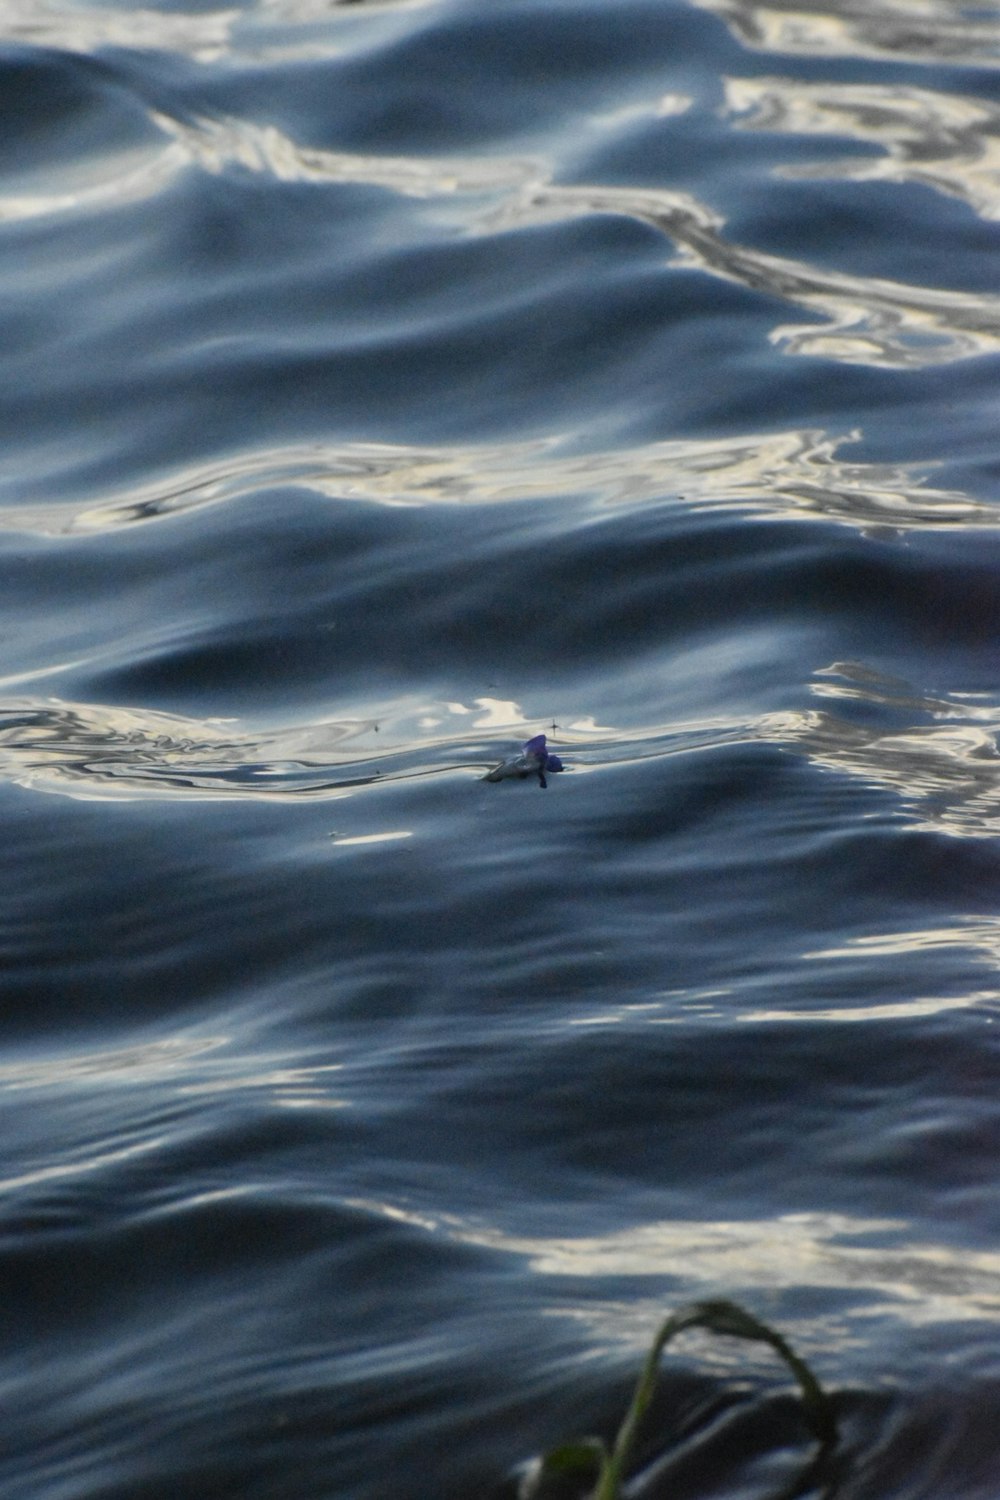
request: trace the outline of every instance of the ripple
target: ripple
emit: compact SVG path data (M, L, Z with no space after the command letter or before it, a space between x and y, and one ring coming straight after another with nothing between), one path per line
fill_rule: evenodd
M832 178L861 182L915 183L945 195L960 198L985 220L1000 219L1000 106L986 99L897 84L846 84L827 81L811 82L785 77L726 79L726 101L739 129L843 137L879 147L884 154L877 159L853 156L814 164L779 165L774 174L787 178Z
M965 838L994 838L1000 831L1000 705L990 700L976 701L956 695L931 696L856 663L836 663L819 674L813 685L814 694L823 699L858 701L895 710L896 722L890 727L852 720L825 709L765 715L757 726L762 737L798 749L817 765L845 773L900 796L919 829ZM916 714L926 722L914 722Z
M695 990L679 995L674 991L660 1000L619 1003L569 1019L568 1025L579 1028L640 1027L652 1026L678 1028L714 1026L754 1025L802 1023L811 1027L818 1023L881 1024L887 1021L923 1020L955 1011L967 1011L986 1004L994 1006L1000 999L1000 990L987 988L956 995L923 995L882 1003L855 1000L841 1005L819 1005L813 1002L799 1008L771 1004L734 1011L733 1005L714 1002L731 1001L732 991ZM896 934L898 952L905 954L921 946L922 932ZM854 959L860 954L874 952L860 941L857 947L836 954ZM957 937L952 945L963 952L976 943L972 934L964 945ZM831 958L832 953L804 954L804 958Z
M705 272L798 305L827 319L829 327L782 325L771 331L771 341L787 353L885 369L915 369L1000 352L1000 297L990 293L960 292L826 270L728 241L722 234L723 218L690 194L659 188L539 186L491 213L486 223L493 229L551 222L587 214L622 214L652 226L675 244L678 253L672 265Z
M237 7L196 14L172 13L139 7L122 8L89 4L85 7L52 0L40 5L37 0L6 0L0 11L0 37L8 41L81 53L94 53L109 47L176 52L200 63L215 63L225 57L231 46L233 30L242 13Z
M386 189L404 197L431 198L463 193L476 194L517 186L537 175L537 165L505 158L482 158L399 157L339 152L299 145L273 125L260 126L233 116L197 116L185 121L160 112L152 112L149 119L180 146L187 163L215 175L233 166L270 176L278 181L339 185L360 183Z
M240 733L219 721L191 719L155 711L26 699L7 703L0 710L0 774L22 786L85 798L128 798L164 795L264 798L328 795L377 780L384 772L373 764L374 749L346 756L336 748L372 733L373 723L333 723L257 737Z
M187 1076L197 1060L226 1044L231 1039L220 1035L180 1034L123 1046L62 1052L52 1049L40 1055L32 1053L0 1064L0 1093L15 1093L40 1089L62 1090L74 1086L107 1088L122 1085L145 1085Z
M340 1110L349 1102L332 1091L346 1064L329 1060L328 1053L311 1058L301 1048L285 1051L247 1049L244 1022L238 1050L233 1035L195 1030L145 1038L113 1047L88 1047L69 1043L9 1052L0 1067L0 1096L6 1109L35 1107L17 1096L43 1094L46 1109L55 1125L90 1120L102 1133L83 1150L74 1152L61 1164L47 1160L2 1186L23 1188L51 1181L78 1178L139 1157L159 1153L182 1138L191 1121L204 1118L204 1110L237 1094L259 1108ZM133 1101L148 1104L148 1117L132 1118ZM180 1101L198 1100L196 1115ZM116 1119L115 1134L106 1129L108 1118ZM99 1112L89 1113L99 1100Z
M0 777L23 787L90 800L151 798L160 796L264 800L343 797L377 784L442 774L483 773L535 726L518 716L517 706L479 697L473 706L402 699L381 706L377 717L317 722L254 733L241 731L233 721L191 718L150 710L24 698L0 702ZM588 724L565 730L561 744L587 741ZM470 735L470 730L501 730L505 737ZM404 837L401 832L374 835L380 839Z
M848 1292L865 1308L855 1315L866 1321L881 1317L912 1326L955 1321L995 1320L1000 1313L1000 1254L910 1240L911 1228L907 1220L818 1213L791 1214L763 1221L670 1219L637 1224L603 1235L568 1237L521 1236L490 1225L409 1212L394 1205L367 1202L360 1206L395 1220L400 1218L430 1233L525 1259L536 1275L572 1278L683 1276L688 1292L699 1285L778 1292L789 1286ZM649 1312L632 1300L629 1307L637 1323L615 1317L605 1321L595 1309L595 1331L610 1341L630 1340L633 1327L642 1327L642 1343L648 1341Z
M188 163L184 152L177 146L153 155L146 151L136 149L80 165L71 173L62 173L64 180L58 191L7 193L0 194L0 221L9 223L72 213L94 213L159 197Z
M479 696L470 704L402 698L364 707L376 713L349 719L327 720L253 732L231 720L197 719L160 711L27 698L0 700L0 778L29 789L89 800L131 800L163 797L284 801L288 799L340 799L386 784L442 775L484 776L517 743L539 730L515 702ZM551 728L574 776L752 738L756 732L742 720L723 716L619 730L581 715ZM403 840L412 830L365 830L363 836L334 837L339 846Z
M508 158L487 159L394 157L336 152L299 145L274 126L253 124L230 116L181 118L151 110L150 123L170 137L170 144L142 165L133 152L107 165L96 184L91 163L79 182L58 193L0 195L0 219L27 218L83 208L98 208L160 194L177 174L192 167L215 176L235 168L286 182L371 185L403 197L433 201L470 198L450 226L454 233L482 235L597 214L619 214L651 226L675 244L674 268L694 269L796 305L826 320L828 325L781 325L771 330L771 342L786 353L888 369L917 369L1000 352L1000 297L994 294L935 288L830 270L735 243L724 236L722 217L692 195L663 188L595 185L554 186L537 164ZM995 210L995 149L989 135L997 120L985 105L968 129L991 145L968 192ZM775 110L754 83L731 85L731 102L755 98L769 121ZM871 113L862 92L840 98L840 112ZM836 108L837 92L831 88L826 106L814 99L812 120ZM922 103L918 91L905 101L910 119ZM946 129L947 108L940 103L938 133ZM804 113L809 94L800 92L797 113ZM485 195L491 201L486 209L475 203Z
M728 508L766 518L834 520L860 529L887 526L900 530L998 525L998 510L958 490L930 487L918 466L851 462L840 455L845 443L860 440L861 432L834 439L818 429L792 429L784 432L667 441L614 450L571 452L560 438L440 447L357 442L276 447L191 466L83 504L55 503L15 504L0 508L0 529L45 535L86 536L169 518L252 495L270 487L293 485L333 500L367 502L384 506L493 505L552 499L563 502L552 517L561 527L567 523L565 503L575 501L586 515L611 508L629 513L651 505L684 503L689 509Z
M13 222L61 214L94 212L159 197L183 173L194 168L215 177L235 169L268 177L277 182L340 186L361 184L384 189L405 198L434 199L466 194L479 195L512 188L538 177L538 165L509 158L410 158L339 152L300 145L274 126L260 125L228 115L179 117L152 108L147 111L148 123L169 143L87 158L57 174L47 170L45 192L0 193L0 221ZM53 191L52 182L62 178L61 190Z
M970 5L940 3L936 0L838 0L806 6L791 0L693 0L694 4L722 19L739 42L755 51L772 51L799 56L833 58L874 58L932 65L961 64L977 68L1000 67L1000 13L994 3Z
M5 0L0 9L0 40L90 55L112 48L172 53L204 66L230 60L242 50L247 56L286 59L290 57L328 58L340 50L328 34L340 12L345 22L362 9L367 15L426 8L433 0L257 0L251 7L240 5L189 12L88 3L85 7L68 0Z

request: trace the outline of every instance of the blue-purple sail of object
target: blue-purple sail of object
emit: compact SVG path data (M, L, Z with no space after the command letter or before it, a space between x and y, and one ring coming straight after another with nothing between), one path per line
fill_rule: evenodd
M524 743L518 755L504 762L486 775L483 779L490 782L499 782L510 777L522 779L537 775L541 788L547 788L546 773L562 772L564 768L561 758L548 752L545 734L538 734Z

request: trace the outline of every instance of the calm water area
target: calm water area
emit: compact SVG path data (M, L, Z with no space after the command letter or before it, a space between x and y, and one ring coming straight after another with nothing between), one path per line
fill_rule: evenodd
M784 1332L833 1393L839 1448L812 1469L788 1376L766 1351L692 1332L671 1348L631 1493L635 1500L997 1500L1000 1469L1000 0L0 0L0 1446L3 1500L482 1500L514 1494L524 1465L560 1439L613 1432L657 1322L687 1301L730 1297ZM565 774L491 784L484 775L543 731Z

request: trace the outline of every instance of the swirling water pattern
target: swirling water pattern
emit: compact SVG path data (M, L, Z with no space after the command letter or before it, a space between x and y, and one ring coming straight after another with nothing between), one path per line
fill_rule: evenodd
M734 1296L784 1329L835 1391L845 1437L807 1492L853 1500L996 1494L1000 1213L997 1209L1000 763L997 378L1000 371L1000 6L919 0L234 0L229 4L0 0L0 322L5 360L0 477L0 800L4 813L0 1489L25 1500L483 1497L556 1438L613 1427L641 1351L665 1308L702 1295ZM639 1495L764 1496L793 1481L804 1456L784 1384L771 1366L693 1340L673 1357ZM543 729L568 767L549 783L484 784L485 771Z

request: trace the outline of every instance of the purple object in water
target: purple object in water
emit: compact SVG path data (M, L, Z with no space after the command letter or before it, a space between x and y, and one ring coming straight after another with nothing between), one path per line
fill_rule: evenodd
M537 774L541 788L547 787L546 772L553 773L560 772L565 768L560 758L548 752L545 734L539 734L525 742L518 756L506 761L489 773L484 779L493 783L515 777L522 779Z

